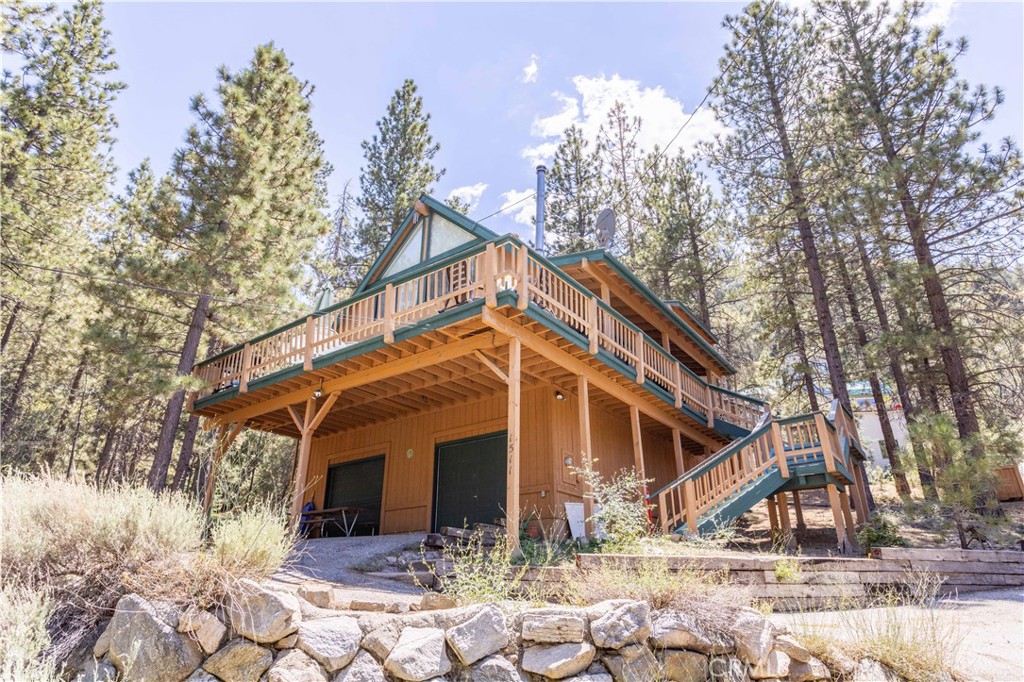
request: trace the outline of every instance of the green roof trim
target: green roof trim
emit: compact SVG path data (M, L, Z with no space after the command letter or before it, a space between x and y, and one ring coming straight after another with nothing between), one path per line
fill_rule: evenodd
M693 320L694 324L711 337L717 343L719 339L716 334L706 327L700 319L691 308L680 301L675 299L670 300L666 300L665 303L670 306L677 306L683 309L690 317Z
M549 260L555 265L562 266L580 262L585 258L589 260L605 262L628 282L661 312L672 321L689 337L694 341L717 362L732 375L738 371L726 360L684 320L677 314L661 299L650 290L642 281L611 254L602 249L593 250L551 257Z
M473 235L481 241L490 241L496 239L500 236L478 223L452 209L428 195L424 194L419 198L431 211L435 212ZM406 230L417 218L418 214L414 208L410 208L409 212L400 226L354 291L354 293L360 293L368 287L385 265L394 248L400 241ZM429 264L465 249L472 248L476 244L468 243L450 251L430 258L420 263L416 268ZM412 268L395 274L395 277L404 276L410 272Z

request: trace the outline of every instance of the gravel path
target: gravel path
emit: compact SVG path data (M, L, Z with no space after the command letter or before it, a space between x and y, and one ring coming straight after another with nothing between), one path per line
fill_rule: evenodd
M377 566L382 564L384 556L395 555L404 550L416 548L424 538L423 532L366 537L341 537L306 540L300 543L289 565L273 577L275 581L290 585L320 582L332 583L343 598L371 601L397 601L418 602L423 589L395 580L367 576L365 570L380 570Z
M915 620L936 619L940 627L953 633L951 639L960 641L956 667L972 679L988 682L1024 682L1024 591L1017 589L1007 589L966 594L956 598L943 599L938 609L927 609L916 607L898 607L901 614L900 622L911 623ZM775 614L772 619L786 624L797 633L803 628L822 628L840 638L853 639L858 625L865 623L864 618L871 619L880 624L886 622L886 609L861 609L857 610L786 614Z

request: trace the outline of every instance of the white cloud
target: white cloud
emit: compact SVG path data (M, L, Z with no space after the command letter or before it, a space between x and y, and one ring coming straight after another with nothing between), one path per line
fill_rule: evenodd
M485 183L476 183L476 184L464 186L456 188L449 192L447 199L456 198L468 204L470 212L474 211L477 207L482 196L488 185Z
M536 200L526 199L535 193L533 189L520 190L513 189L501 194L504 202L500 210L504 211L507 208L512 207L509 214L515 222L528 228L532 228L533 223L536 213ZM529 233L528 229L520 233Z
M523 73L520 79L521 83L535 83L537 80L539 67L538 64L538 55L533 54L529 63L526 67L523 68Z
M599 128L606 121L608 112L617 101L621 101L630 113L642 117L642 126L636 142L642 151L650 151L656 145L665 148L690 116L681 101L670 96L662 86L644 87L639 80L626 79L616 74L609 77L602 76L590 77L579 75L572 79L576 92L574 97L557 91L552 96L561 104L561 110L549 116L535 118L530 134L545 140L523 150L522 156L534 163L550 161L563 131L570 125L575 124L589 140L596 140ZM716 118L710 108L702 108L696 113L672 144L671 152L681 149L692 151L698 143L727 130Z
M946 26L950 21L954 10L958 4L958 0L935 0L930 2L926 2L922 12L918 19L917 24L924 28L930 28L934 26Z

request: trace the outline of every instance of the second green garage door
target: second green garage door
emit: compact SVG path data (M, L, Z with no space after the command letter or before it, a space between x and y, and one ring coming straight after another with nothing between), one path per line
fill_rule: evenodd
M494 524L505 517L507 436L503 432L440 444L436 446L433 531L445 526L461 528L477 523Z

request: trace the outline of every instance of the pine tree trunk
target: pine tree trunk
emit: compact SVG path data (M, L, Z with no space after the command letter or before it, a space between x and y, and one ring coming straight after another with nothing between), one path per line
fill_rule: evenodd
M53 440L44 453L44 463L47 470L51 470L55 463L58 449L61 440L67 428L67 423L72 409L77 399L81 381L88 363L89 352L85 350L82 354L68 391L64 404L58 417Z
M688 230L689 244L694 266L694 282L696 289L698 301L698 310L701 321L707 329L711 330L706 279L700 254L699 238L694 227L691 222Z
M75 472L75 461L79 436L80 435L82 414L85 400L78 400L78 408L74 431L72 437L71 446L69 450L69 457L68 466L66 472L66 478L70 480Z
M45 317L33 335L31 343L22 364L7 402L3 407L2 416L0 423L0 436L5 440L9 436L10 430L17 416L20 399L23 392L29 369L35 359L46 323Z
M779 97L779 89L769 65L764 35L759 31L755 31L767 80L767 94L771 103L774 127L781 147L783 166L794 212L811 287L813 300L818 321L833 394L847 409L851 407L846 383L846 377L829 303L827 289L821 266L815 237L811 225L801 172L796 163Z
M8 344L17 320L18 316L23 304L19 299L15 304L5 325L2 340L0 340L0 355L4 352Z
M821 411L814 385L814 378L810 371L811 365L807 351L805 337L792 293L788 287L783 286L784 296L790 318L793 322L793 333L803 371L802 370L803 380L811 412ZM778 262L782 264L782 253L779 245L776 241L775 249Z
M112 426L107 428L102 447L98 459L94 482L97 488L102 488L109 475L105 473L111 465L111 454L117 432L116 428Z
M880 424L886 454L891 464L891 468L897 491L901 498L909 497L910 489L899 453L899 447L893 431L877 371L867 366L866 356L869 343L866 327L860 311L860 306L838 237L837 230L831 229L837 267L848 304L850 316L853 323L857 342L865 359L865 366L868 370L868 379Z
M167 477L185 398L185 389L179 389L171 396L165 410L153 463L148 478L148 485L154 492L160 492L166 487ZM204 294L199 297L194 308L177 369L177 376L182 377L189 375L195 362L198 348L210 306L210 295Z
M181 491L186 479L186 475L190 469L193 456L195 441L199 426L199 415L191 414L186 425L172 484L172 489L176 491Z

